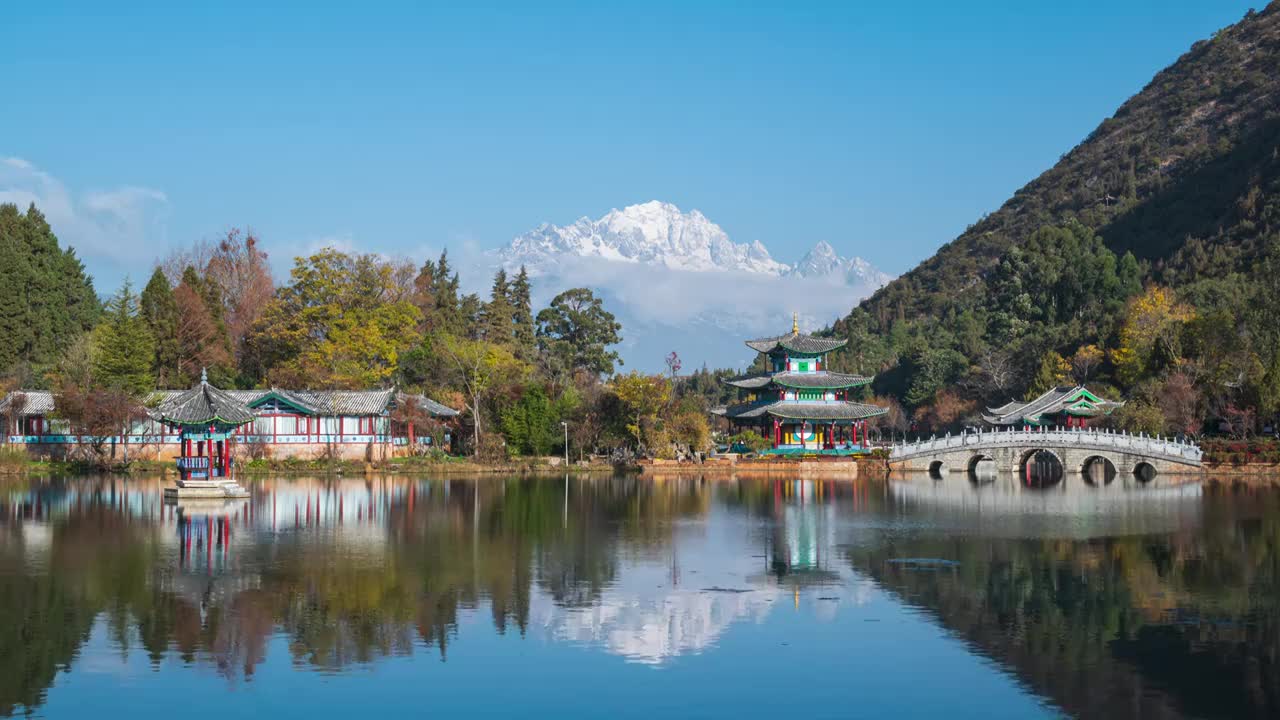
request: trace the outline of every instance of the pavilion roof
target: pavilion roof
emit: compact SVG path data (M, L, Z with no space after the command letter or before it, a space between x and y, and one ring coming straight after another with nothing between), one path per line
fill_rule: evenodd
M747 346L761 353L769 353L779 349L783 349L802 354L821 354L833 351L842 347L848 343L846 339L816 337L793 330L793 332L780 336L763 338L745 341Z
M1092 417L1109 414L1124 403L1109 400L1099 397L1082 385L1054 387L1034 399L1024 402L1012 401L1001 406L988 409L983 415L985 422L994 425L1015 425L1027 423L1038 424L1043 415L1054 415L1063 413L1084 417Z
M840 389L860 387L870 383L874 378L859 375L822 371L804 373L787 372L771 373L759 373L724 379L726 384L745 389L754 389L774 385L790 388L803 389Z
M748 419L761 417L767 415L785 419L822 421L841 420L861 420L886 414L887 409L874 405L845 401L812 402L785 400L766 400L726 407L717 413L731 419Z
M217 423L228 425L241 425L252 421L255 416L253 410L228 392L212 386L202 377L201 382L196 386L164 400L155 410L156 417L163 422L174 425L203 425Z

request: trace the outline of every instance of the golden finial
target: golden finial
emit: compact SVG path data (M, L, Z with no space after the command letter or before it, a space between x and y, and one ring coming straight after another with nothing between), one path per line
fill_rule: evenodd
M798 312L793 312L793 325L792 334L799 334L798 321Z

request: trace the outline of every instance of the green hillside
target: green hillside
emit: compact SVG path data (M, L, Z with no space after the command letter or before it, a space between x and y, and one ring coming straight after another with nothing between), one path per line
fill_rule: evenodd
M832 328L854 340L840 363L848 368L882 373L876 391L898 397L916 416L938 427L966 422L980 405L1076 378L1132 398L1124 423L1170 431L1191 430L1189 421L1161 405L1180 389L1201 417L1274 413L1280 403L1280 371L1276 348L1280 333L1280 294L1275 287L1280 254L1280 1L1197 44L1116 111L1056 164L931 257L872 296Z

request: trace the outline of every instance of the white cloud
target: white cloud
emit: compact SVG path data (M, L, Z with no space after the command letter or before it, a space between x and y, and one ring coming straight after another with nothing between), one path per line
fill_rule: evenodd
M819 330L844 315L875 288L867 286L851 286L830 278L809 279L736 271L684 272L661 266L563 254L553 263L531 268L534 310L547 305L555 294L572 287L587 287L604 299L605 308L616 315L622 326L623 343L618 349L626 364L623 369L662 370L664 357L673 350L681 356L688 371L705 363L712 367L744 367L756 355L742 344L745 339L786 333L791 330L793 312L798 313L802 331ZM460 274L464 291L487 296L498 261L492 253L468 251L464 245L463 252L449 254Z
M62 181L28 161L17 157L0 158L0 203L13 203L23 210L32 203L43 213L60 240L75 249L95 276L106 270L108 275L116 275L138 264L139 250L146 248L147 255L162 256L167 242L166 223L168 199L164 192L151 188L126 185L114 188L76 193L70 190ZM99 292L108 291L110 287L98 287Z

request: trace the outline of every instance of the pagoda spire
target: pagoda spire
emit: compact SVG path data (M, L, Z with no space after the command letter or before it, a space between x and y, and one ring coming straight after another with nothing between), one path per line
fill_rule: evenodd
M793 325L792 334L799 334L798 319L798 312L793 312Z

